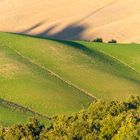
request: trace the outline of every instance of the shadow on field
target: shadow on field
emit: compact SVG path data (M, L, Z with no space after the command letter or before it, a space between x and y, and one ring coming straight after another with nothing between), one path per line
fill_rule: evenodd
M41 37L45 37L53 39L66 40L79 40L83 39L83 35L84 31L88 28L88 26L85 21L105 8L106 8L118 2L118 0L116 0L112 2L99 8L92 11L88 14L77 21L68 25L62 29L56 32L54 32L57 27L60 27L58 26L62 24L60 22L58 25L58 23L51 26L45 28L45 24L47 21L48 20L44 20L35 24L21 32L19 33L22 34L28 34L33 31L42 26L44 26L43 28L44 30L37 34L34 34ZM93 38L95 38L95 34L94 33ZM93 23L94 25L94 22Z
M86 25L79 25L75 23L71 24L70 24L65 27L59 31L54 33L51 33L60 25L56 24L51 26L52 27L47 28L41 32L37 34L34 35L41 37L46 37L51 39L70 40L78 40L82 38L82 34L83 34L87 27ZM37 23L31 27L30 27L27 29L19 33L22 34L28 34L32 31L42 26L42 24L43 26L45 22L43 21L38 23Z
M72 24L64 28L60 31L56 33L52 34L50 34L51 30L55 29L56 26L53 26L39 34L37 35L41 36L44 36L49 38L58 39L72 40L73 39L80 39L82 36L83 31L84 33L85 28L84 26Z
M41 26L42 24L43 26L44 21L40 22L25 30L21 32L21 34L25 34L28 33L33 30Z

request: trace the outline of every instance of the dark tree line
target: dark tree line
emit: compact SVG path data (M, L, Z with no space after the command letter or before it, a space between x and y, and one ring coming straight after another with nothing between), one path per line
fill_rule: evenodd
M88 42L92 42L103 43L105 41L101 38L97 38L91 41ZM112 44L117 43L117 40L113 39L111 40L109 40L108 43L114 43Z

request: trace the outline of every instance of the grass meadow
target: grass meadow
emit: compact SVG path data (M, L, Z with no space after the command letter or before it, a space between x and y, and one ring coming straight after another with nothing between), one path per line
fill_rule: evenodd
M112 44L96 43L80 41L65 41L46 39L6 33L0 33L0 98L20 105L47 116L54 116L58 114L70 114L87 107L95 98L99 98L108 100L112 99L117 100L122 100L131 95L140 95L140 58L139 53L140 49L140 45L132 44ZM6 113L14 113L1 107L3 117ZM21 121L24 121L28 115L21 114ZM7 121L0 116L0 120Z

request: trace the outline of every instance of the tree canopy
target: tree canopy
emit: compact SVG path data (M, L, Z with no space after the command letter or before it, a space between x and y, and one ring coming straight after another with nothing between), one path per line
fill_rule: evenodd
M100 140L98 139L105 140L124 140L128 139L133 140L139 140L140 138L140 97L136 97L132 96L132 97L125 101L124 102L120 101L108 101L98 100L94 102L86 109L82 110L79 112L72 115L66 116L68 115L59 115L52 118L52 122L50 126L45 126L41 124L38 120L34 118L30 119L28 123L24 124L15 125L7 128L1 127L0 130L0 139L5 140L10 140L8 139L17 140Z

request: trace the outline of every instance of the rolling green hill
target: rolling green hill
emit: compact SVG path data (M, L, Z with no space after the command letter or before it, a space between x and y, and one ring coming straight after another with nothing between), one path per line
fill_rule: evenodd
M138 44L117 44L119 45L113 44L103 44L101 45L97 43L96 44L94 43L90 43L82 42L83 45L86 45L86 47L90 48L94 50L94 49L104 53L107 55L110 55L108 56L113 57L125 65L127 65L127 66L135 71L140 72L140 45Z
M113 45L109 44L105 44L84 42L51 40L7 33L0 33L0 98L17 104L18 105L46 116L53 116L57 114L70 114L78 111L83 108L86 108L91 102L97 98L112 99L123 99L130 95L140 95L140 76L139 72L140 64L140 57L139 55L140 45L130 44L132 45L125 45L117 44ZM135 54L137 57L133 57ZM17 113L13 110L13 112Z

